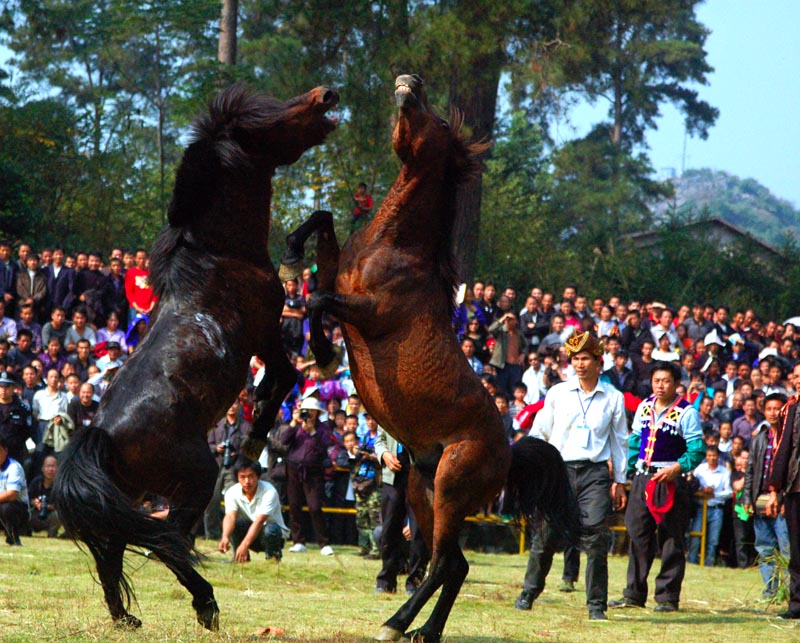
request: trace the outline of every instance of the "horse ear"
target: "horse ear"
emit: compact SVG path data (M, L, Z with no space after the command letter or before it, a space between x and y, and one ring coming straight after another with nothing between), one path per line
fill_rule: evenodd
M191 220L199 218L210 207L213 196L216 190L216 182L220 170L218 157L213 147L207 141L201 140L189 145L185 152L177 172L173 194L168 213L169 224L175 226L187 225Z

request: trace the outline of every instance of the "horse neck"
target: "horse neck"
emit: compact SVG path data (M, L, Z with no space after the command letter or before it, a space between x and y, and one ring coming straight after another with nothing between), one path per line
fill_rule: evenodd
M269 168L226 178L215 207L219 208L219 217L220 225L204 230L207 247L214 248L216 254L240 258L260 265L269 260L268 249L272 191L271 180L274 169Z
M390 243L398 247L412 247L426 251L437 257L449 249L441 247L443 243L449 243L450 234L455 216L455 186L448 186L440 172L426 172L412 169L404 165L398 178L374 218L372 225L372 239Z

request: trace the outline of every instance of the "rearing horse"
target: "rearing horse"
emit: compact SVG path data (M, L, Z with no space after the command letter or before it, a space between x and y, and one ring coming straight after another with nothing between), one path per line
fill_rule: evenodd
M92 554L112 618L121 625L138 628L140 620L127 611L133 591L123 572L123 552L130 545L151 550L191 593L198 621L208 629L217 630L219 613L211 585L193 568L194 558L189 532L210 501L218 468L207 446L207 430L221 417L244 385L249 358L256 353L266 362L269 374L260 390L268 402L254 429L256 443L264 438L296 376L280 341L279 322L285 295L268 253L271 180L276 167L294 163L306 149L321 143L336 125L324 115L338 100L337 92L321 87L283 103L264 94L250 95L242 86L232 86L211 103L209 114L194 123L194 140L186 150L177 173L168 225L155 242L150 276L159 299L149 334L112 382L102 399L92 427L76 432L63 456L56 481L58 513L70 537L83 542ZM165 496L171 505L166 522L143 515L132 506L147 492Z
M497 408L462 354L450 324L456 279L450 248L456 209L456 187L476 173L475 155L486 148L486 144L465 144L458 123L450 124L436 115L429 105L419 76L398 76L395 93L399 111L392 144L404 167L371 224L353 235L339 253L330 213L319 211L287 238L288 249L283 264L289 269L302 259L304 242L314 231L318 232L317 249L319 288L310 298L313 350L319 364L326 365L334 358L320 325L323 310L332 313L342 324L353 379L368 411L413 454L407 494L431 554L429 574L415 594L386 622L376 636L377 640L399 640L437 588L443 588L429 619L413 634L430 643L437 643L469 568L457 541L465 518L493 500L508 481L507 495L516 497L527 514L537 505L554 522L574 531L578 521L563 462L554 446L528 437L510 448Z

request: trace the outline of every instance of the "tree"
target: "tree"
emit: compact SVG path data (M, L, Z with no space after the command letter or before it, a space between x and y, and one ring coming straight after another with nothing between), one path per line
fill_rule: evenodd
M531 51L532 78L537 87L562 94L576 94L593 103L604 99L609 105L608 135L613 145L629 150L646 143L646 131L655 127L662 103L671 102L684 114L687 131L705 138L720 112L700 98L692 84L707 84L707 74L713 70L707 62L703 47L709 30L696 19L696 7L702 0L560 0L554 19L555 37L537 42Z

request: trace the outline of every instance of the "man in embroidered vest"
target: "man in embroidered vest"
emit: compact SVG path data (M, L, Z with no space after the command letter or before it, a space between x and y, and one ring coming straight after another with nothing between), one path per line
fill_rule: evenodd
M608 607L644 607L648 591L647 580L657 549L660 549L661 569L655 581L656 612L673 612L678 610L681 588L686 566L684 535L688 526L691 502L685 476L696 468L704 458L705 448L698 412L682 397L677 395L676 388L680 381L680 367L676 362L661 362L655 364L650 378L654 394L640 404L636 412L628 442L628 473L634 474L625 522L630 539L627 583L622 599L610 602Z
M618 509L624 508L626 500L624 485L626 472L625 447L627 432L623 394L598 378L602 370L603 344L587 332L569 338L565 345L577 377L555 385L547 392L543 408L536 416L531 434L546 440L558 448L564 460L581 511L582 533L578 548L586 554L586 595L590 620L606 620L608 585L608 569L607 558L611 540L607 520L612 504ZM544 588L553 557L560 546L546 522L533 532L530 555L522 592L515 602L516 609L528 610ZM613 464L613 482L609 477L608 460Z

